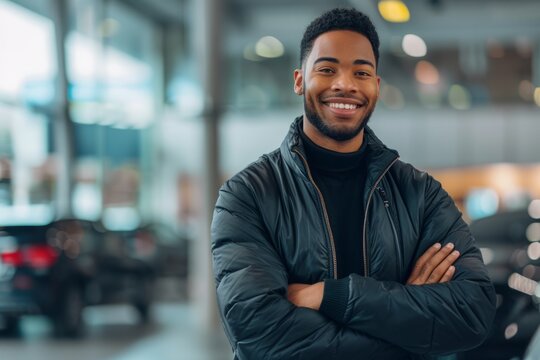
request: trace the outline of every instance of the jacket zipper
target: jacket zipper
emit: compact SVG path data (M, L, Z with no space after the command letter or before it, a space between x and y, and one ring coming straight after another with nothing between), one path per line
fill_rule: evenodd
M390 208L390 203L387 198L385 190L380 186L377 188L383 200L384 206L390 222L393 233L394 240L397 253L398 271L398 278L399 280L402 269L402 264L401 247L399 243L399 240L396 228L392 217L390 211L389 206Z
M329 236L331 248L331 252L333 263L333 278L337 280L337 262L334 238L332 232L328 214L323 196L321 192L317 186L313 178L309 167L307 161L301 153L297 149L293 149L294 152L298 154L304 163L309 178L311 182L314 186L319 196L322 206L324 220L327 227L327 231Z
M363 229L364 234L363 235L363 250L364 272L364 276L369 276L369 273L367 257L367 220L369 211L369 207L374 191L377 187L378 184L393 165L399 158L395 158L385 169L381 175L377 179L371 189L369 194L364 216Z

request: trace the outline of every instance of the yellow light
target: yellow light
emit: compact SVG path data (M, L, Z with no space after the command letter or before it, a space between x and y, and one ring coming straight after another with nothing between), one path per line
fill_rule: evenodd
M398 23L407 22L410 18L410 14L408 9L406 5L402 1L394 0L383 0L378 2L378 9L381 15L386 21Z
M540 107L540 87L537 87L534 92L534 100L536 104L536 105Z

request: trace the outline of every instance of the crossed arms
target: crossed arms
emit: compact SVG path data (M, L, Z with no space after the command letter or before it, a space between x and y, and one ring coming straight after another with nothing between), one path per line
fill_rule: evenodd
M298 307L306 296L301 291L295 299L294 294L298 286L289 287L287 270L273 246L260 214L260 206L251 190L240 178L233 178L221 189L212 224L212 253L219 308L227 335L238 359L263 359L364 358L368 359L403 358L410 352L421 354L434 354L458 351L477 346L486 335L494 314L494 294L477 249L473 246L471 237L457 209L448 216L448 207L455 209L452 202L436 183L432 186L426 210L434 220L423 223L423 233L444 243L453 243L461 253L457 260L448 259L447 254L442 262L423 262L419 257L407 284L377 280L352 274L348 277L350 293L345 314L342 319L329 319L310 306ZM443 249L432 248L435 254L426 253L425 260L444 255ZM445 207L444 222L437 212ZM422 237L421 242L436 242Z
M450 243L443 247L439 243L435 243L420 257L413 268L413 270L406 283L409 285L421 285L447 282L451 280L456 268L452 264L459 258L459 250L454 250L454 244ZM319 282L314 285L297 283L289 285L287 295L289 301L299 307L304 307L318 311L322 302L324 293L324 282Z

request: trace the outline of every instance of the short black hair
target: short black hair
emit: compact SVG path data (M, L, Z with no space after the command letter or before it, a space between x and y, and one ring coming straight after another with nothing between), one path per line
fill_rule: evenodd
M378 66L379 54L379 39L377 31L368 16L361 12L355 9L341 8L336 8L325 13L311 22L306 29L301 41L300 56L300 64L301 66L311 50L312 50L313 44L317 37L324 33L335 30L348 30L360 33L366 37L371 44L375 57L376 63Z

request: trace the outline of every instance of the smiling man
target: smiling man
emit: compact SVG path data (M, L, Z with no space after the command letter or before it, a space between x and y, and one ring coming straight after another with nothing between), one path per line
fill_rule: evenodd
M379 93L380 78L376 74L375 56L370 41L362 34L352 31L330 31L319 36L314 43L309 56L304 61L302 68L295 71L295 93L304 95L305 122L303 127L304 133L318 145L331 150L344 153L353 152L359 149L363 138L363 130L375 107Z
M295 120L280 148L256 161L224 184L216 205L212 227L212 255L220 313L236 359L425 359L469 349L480 344L488 333L495 310L494 290L468 228L449 196L432 177L399 160L397 152L386 147L367 126L378 99L380 79L378 75L379 41L375 28L365 15L353 9L335 9L314 20L307 28L301 43L301 68L294 71L294 91L304 99L304 114Z

